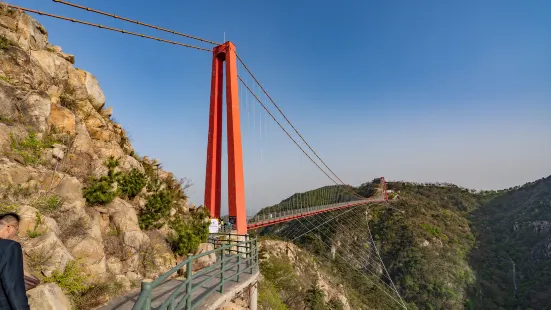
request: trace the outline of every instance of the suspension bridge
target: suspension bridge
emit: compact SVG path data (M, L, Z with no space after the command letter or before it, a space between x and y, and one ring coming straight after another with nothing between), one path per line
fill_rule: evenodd
M223 113L226 112L228 216L234 230L229 234L220 234L213 236L214 250L189 257L155 280L144 280L140 291L123 296L110 302L104 309L212 309L247 288L250 292L250 309L256 309L256 283L259 272L258 244L256 239L250 238L248 232L258 229L293 221L299 222L303 229L287 231L285 237L293 241L310 232L325 226L336 227L339 217L346 225L346 219L366 211L366 229L370 238L356 238L348 244L342 245L343 253L338 254L360 274L370 273L381 282L375 284L400 307L406 309L406 305L393 282L379 254L368 225L368 205L388 203L387 184L382 176L371 196L367 197L358 194L354 188L345 183L321 158L292 123L237 52L233 42L220 43L61 0L52 0L53 2L146 27L199 42L195 45L152 36L54 14L7 4L10 8L105 30L182 47L212 53L210 104L206 160L204 204L212 217L221 218ZM301 156L313 164L324 176L331 185L323 188L314 195L302 193L271 207L265 208L255 215L247 219L244 174L241 111L253 108L257 103L265 114L259 121L260 131L267 123L269 117L300 151ZM216 256L216 264L194 272L194 266L203 258L212 255ZM365 243L371 244L376 252L370 252L363 256L354 256L349 253L363 253ZM185 277L177 278L177 272L185 269ZM385 270L378 273L372 271L381 265ZM333 245L318 236L331 249ZM246 80L253 81L251 86Z

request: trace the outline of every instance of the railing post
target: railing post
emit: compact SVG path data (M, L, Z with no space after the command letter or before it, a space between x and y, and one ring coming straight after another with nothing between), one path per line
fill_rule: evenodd
M224 253L225 249L223 248L222 247L222 252L221 269L221 284L220 293L223 294L224 292L224 276L225 260Z
M241 255L240 252L237 256L237 262L238 266L237 273L237 282L241 281L240 280L240 276L241 262Z
M142 291L148 292L147 293L147 295L144 306L143 310L150 310L151 308L151 295L152 291L151 282L142 281L141 287L142 285Z
M191 308L191 299L192 293L191 295L192 287L192 260L191 260L187 263L186 278L187 282L186 293L187 297L186 304L186 310L190 310Z
M247 263L247 268L249 269L249 273L252 274L253 274L254 268L254 261L253 248L254 250L253 244L253 240L249 240L248 244L247 242L248 249L247 256L248 254Z
M255 265L258 265L258 247L257 240L259 239L255 239L254 242L254 259Z

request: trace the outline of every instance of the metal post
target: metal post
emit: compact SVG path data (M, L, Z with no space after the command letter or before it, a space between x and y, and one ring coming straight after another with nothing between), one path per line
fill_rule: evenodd
M222 253L221 268L221 278L220 282L221 284L220 293L223 294L224 292L224 276L225 260L224 253L225 249L222 249Z
M241 256L239 253L237 256L238 269L237 270L237 282L241 281L240 280L240 276L241 262Z
M249 291L250 297L249 309L252 310L257 310L258 298L258 290L257 288L258 282L255 282L255 283L251 285L250 292Z
M152 290L151 283L149 282L142 281L142 291L148 292L147 293L147 295L146 300L144 305L144 309L146 310L150 310L151 308L151 296Z
M187 263L186 278L187 282L186 291L187 298L186 303L186 309L189 310L191 309L191 299L192 293L191 295L192 287L192 260L191 260Z

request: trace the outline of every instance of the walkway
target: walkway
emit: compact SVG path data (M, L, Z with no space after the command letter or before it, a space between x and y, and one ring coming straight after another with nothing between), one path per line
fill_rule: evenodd
M214 310L225 302L234 298L236 294L251 284L256 282L259 275L257 266L253 267L252 274L248 272L244 272L240 274L240 278L238 283L235 275L237 274L238 268L242 271L249 267L245 261L238 265L236 256L228 261L228 265L236 265L232 268L227 270L224 274L225 279L230 279L234 281L227 281L224 286L224 295L219 292L220 277L221 275L218 269L213 270L203 275L193 278L193 287L197 289L191 293L193 302L204 299L192 308L196 309ZM165 282L153 290L152 308L157 308L167 299L177 286L186 280L172 279ZM106 305L100 308L100 310L109 310L113 309L122 310L131 310L140 295L140 288L123 296L113 299ZM178 295L178 299L186 294L186 289ZM201 285L199 284L212 275L214 277L206 281Z

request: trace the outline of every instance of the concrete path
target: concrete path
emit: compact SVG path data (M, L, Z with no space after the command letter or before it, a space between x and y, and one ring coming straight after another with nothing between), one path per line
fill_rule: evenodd
M224 286L224 294L220 294L217 286L220 282L220 268L213 270L203 275L197 276L193 276L192 304L194 309L215 309L223 303L232 299L236 293L240 292L246 287L257 280L259 274L257 266L252 268L252 275L250 269L240 274L239 283L236 276L238 267L243 270L249 267L247 263L242 263L226 271L224 274L225 279L232 277L230 281L226 282ZM154 309L160 306L183 281L175 279L171 279L166 281L162 284L153 290L152 307ZM113 299L106 305L98 309L109 310L115 309L120 310L131 310L138 298L140 293L139 288L123 296ZM233 258L226 263L228 266L237 264L237 258ZM185 287L182 292L174 299L179 302L181 298L186 292ZM200 302L197 304L198 299L209 295ZM213 278L206 280L210 275L217 274Z

